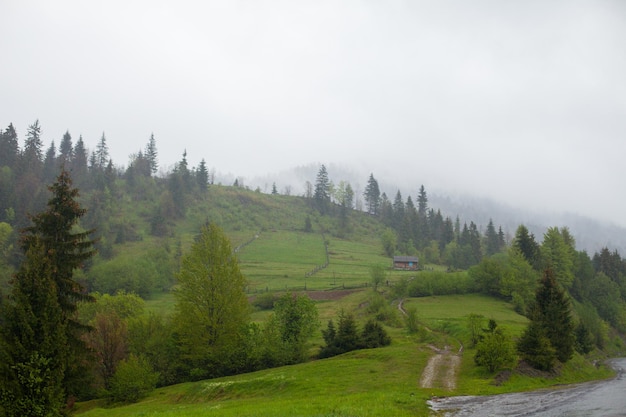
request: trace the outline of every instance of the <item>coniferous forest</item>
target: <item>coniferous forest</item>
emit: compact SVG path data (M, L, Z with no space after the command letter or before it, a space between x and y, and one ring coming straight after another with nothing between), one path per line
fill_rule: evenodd
M494 323L474 339L478 351L476 363L494 372L518 356L536 368L548 371L578 355L623 346L621 338L626 332L626 261L617 251L606 248L592 254L579 250L568 227L551 227L539 238L521 224L510 239L497 224L479 225L460 221L459 213L443 213L430 205L426 188L386 195L372 172L362 195L356 195L350 182L333 182L324 164L306 186L303 195L281 195L274 184L270 194L248 189L236 179L235 184L217 184L204 159L195 167L189 166L185 150L171 171L160 170L157 140L150 134L143 148L130 155L126 167L111 159L105 134L93 145L68 133L44 145L41 126L35 121L21 138L10 124L0 134L0 321L2 325L0 409L7 415L61 415L74 401L102 397L134 402L155 387L253 371L333 356L352 350L387 346L392 342L383 325L396 325L385 304L408 297L479 293L507 301L530 321L526 330L496 362L487 362L491 350L514 342ZM418 257L422 270L415 275L384 275L388 272L365 264L355 272L364 281L374 283L374 292L385 298L373 317L361 329L350 312L341 312L327 324L319 322L316 304L302 292L338 255L332 243L358 244L375 240L377 260L401 255ZM261 235L279 230L296 231L305 235L319 234L326 252L301 279L299 288L262 288L243 273L236 254ZM162 294L174 295L168 315L146 309L146 302ZM249 316L254 309L272 311L264 322L252 321ZM323 340L320 350L311 352L311 340L317 334Z

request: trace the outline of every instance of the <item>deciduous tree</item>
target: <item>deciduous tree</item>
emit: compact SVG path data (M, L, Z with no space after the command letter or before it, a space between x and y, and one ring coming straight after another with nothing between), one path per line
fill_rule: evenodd
M270 325L274 326L278 331L286 354L287 363L295 363L307 360L308 343L314 332L318 327L318 312L314 302L307 296L303 295L285 294L274 303L274 313L270 321Z
M245 292L246 280L241 273L229 240L221 229L212 222L202 227L201 232L188 253L183 257L180 271L177 276L178 284L175 291L176 303L175 321L178 325L181 353L191 362L191 366L205 371L207 376L228 372L227 365L229 354L240 339L243 326L247 323L249 315L249 307Z

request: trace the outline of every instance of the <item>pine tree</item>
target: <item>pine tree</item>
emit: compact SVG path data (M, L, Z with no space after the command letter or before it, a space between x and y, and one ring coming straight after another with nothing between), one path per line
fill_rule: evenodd
M66 325L61 308L58 302L56 282L53 277L53 269L51 264L45 261L47 255L45 245L39 239L33 238L24 260L14 279L10 301L4 313L5 325L1 328L0 349L0 409L4 410L4 416L60 416L65 402L66 395L64 380L69 351L66 342Z
M152 174L156 174L158 167L158 160L157 158L158 154L156 145L156 141L152 132L148 144L146 145L145 154L146 159L149 161L150 170Z
M417 202L418 204L418 213L420 216L425 218L428 210L428 201L427 194L423 185L421 185L418 194Z
M428 201L427 194L423 185L421 185L418 193L417 200L418 222L418 238L417 243L418 249L422 249L426 247L429 243L431 239L431 226L428 221Z
M72 143L72 139L69 131L67 131L63 136L62 140L59 147L59 166L63 167L64 166L69 170L69 165L73 158L73 154L74 152Z
M374 177L372 172L371 173L366 187L364 192L364 196L366 207L368 213L374 215L378 215L381 201L381 195L378 183Z
M28 127L27 134L21 158L21 173L24 174L28 173L38 177L41 172L42 164L42 153L43 143L41 139L41 127L37 119L33 124Z
M70 386L73 378L81 374L77 367L80 363L79 359L85 352L85 346L80 336L87 330L78 321L75 314L79 302L93 300L85 292L83 287L73 279L74 271L82 267L83 263L95 254L94 241L89 238L92 231L82 232L75 232L74 228L85 213L85 211L76 200L79 194L78 189L72 187L72 181L68 171L62 170L55 183L49 187L52 195L47 205L47 210L31 217L32 226L25 228L21 243L25 254L39 243L43 249L43 255L40 260L48 268L57 291L57 300L66 329L66 338L72 354L68 357L65 388L71 391Z
M543 324L551 344L556 350L557 358L564 363L570 359L573 353L574 347L574 327L570 311L570 307L569 300L562 289L560 288L553 270L547 269L544 274L536 294L536 302L534 310L531 314L531 318L538 321Z
M83 185L87 176L88 162L88 152L85 146L82 136L80 136L74 148L74 152L73 156L71 160L70 168L72 173L73 178L77 179L77 185ZM64 167L67 169L69 167Z
M108 146L106 140L105 134L103 131L101 138L96 147L95 156L95 162L94 167L100 169L104 169L109 159L109 153Z
M392 225L399 233L402 229L405 212L405 208L403 199L400 190L398 190L395 197L393 204L393 209Z
M535 268L539 269L540 258L539 247L535 240L534 236L524 225L520 225L517 230L515 236L514 245L531 265Z
M206 166L206 162L203 157L195 173L196 181L201 192L206 192L209 181L209 173Z
M486 229L485 235L486 245L486 255L491 256L499 252L500 248L499 239L494 226L492 219L490 219Z
M56 148L55 143L56 142L52 141L45 155L43 169L43 176L45 183L49 183L49 182L54 180L57 170L57 165Z
M318 172L315 185L313 197L319 211L323 214L327 213L330 208L330 191L331 185L326 167L322 164Z
M530 311L529 317L531 322L518 344L518 349L523 356L531 362L537 362L542 370L551 368L549 357L552 351L545 349L545 337L554 351L554 357L564 364L573 356L575 342L574 327L570 312L569 302L556 280L554 273L551 269L546 269L536 292L534 304Z
M521 337L518 342L517 349L523 359L536 369L548 371L552 370L556 361L556 351L550 342L543 327L540 323L532 321L523 332Z
M9 125L4 132L0 134L0 167L5 166L15 170L19 155L19 146L17 134L12 124Z

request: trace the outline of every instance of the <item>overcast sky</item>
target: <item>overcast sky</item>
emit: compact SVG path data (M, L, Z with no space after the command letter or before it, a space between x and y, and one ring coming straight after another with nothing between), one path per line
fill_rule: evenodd
M194 166L204 157L211 168L248 178L311 163L339 164L373 174L386 182L424 184L429 189L476 194L516 205L575 212L626 226L626 1L292 1L64 1L1 0L0 9L0 128L13 123L23 141L28 125L39 119L46 146L69 130L75 141L80 134L92 150L104 131L115 163L126 166L129 154L142 149L154 132L161 165L169 166L179 159L185 147Z

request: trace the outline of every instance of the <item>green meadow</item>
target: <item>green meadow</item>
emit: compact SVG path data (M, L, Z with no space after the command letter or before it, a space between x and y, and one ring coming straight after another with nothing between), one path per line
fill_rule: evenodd
M175 231L179 241L163 248L152 238L125 246L126 256L139 258L152 251L157 259L160 250L185 252L203 223L212 220L222 227L231 240L233 248L239 247L237 254L241 270L248 280L247 292L251 300L265 293L307 292L315 299L321 325L310 343L311 360L305 363L239 375L159 388L136 404L111 404L103 399L77 404L75 414L82 417L177 416L422 416L430 414L426 401L433 396L488 394L527 390L608 377L612 372L577 356L561 369L558 376L536 378L514 373L501 385L494 385L495 376L474 365L474 351L468 347L467 319L470 314L481 314L486 320L493 319L516 338L522 331L528 320L514 311L512 305L503 300L476 294L429 296L405 299L402 307L416 311L421 330L415 334L408 334L392 288L402 280L437 279L431 271L412 272L387 270L385 282L376 294L371 287L370 268L374 265L391 266L391 259L384 255L379 237L383 228L364 213L351 213L349 236L334 236L332 220L321 217L300 198L267 195L224 187L211 187L205 201L190 208L184 221L177 223ZM341 311L352 313L361 327L368 319L384 313L386 330L392 338L392 345L383 348L355 351L324 360L315 359L323 342L321 331L330 319L336 319ZM443 349L447 345L461 354L461 363L456 376L456 388L452 391L441 388L420 388L420 377L435 348ZM168 315L176 303L172 293L156 291L146 298L146 311ZM427 264L427 269L439 271L448 281L467 280L467 273L444 274L445 268ZM259 323L267 320L271 310L252 310L251 320ZM313 231L306 234L304 230L306 216L312 220ZM326 262L327 250L329 265L311 275L307 274Z
M475 312L496 320L513 333L519 333L527 319L517 314L507 302L480 295L465 295L416 298L405 300L405 307L415 307L422 324L432 330L425 336L408 335L404 327L385 327L394 340L389 347L350 352L337 357L240 375L166 387L155 390L150 396L135 404L107 404L104 399L80 404L76 414L84 417L177 416L426 416L429 412L426 402L431 396L490 394L524 390L608 377L611 373L602 367L597 368L578 356L565 366L558 377L542 378L514 375L501 386L494 385L494 377L473 364L473 350L464 349L456 390L419 388L420 375L433 351L427 346L464 343L466 336L464 326L468 314ZM352 311L361 323L368 317L367 304L372 289L363 289L336 300L317 301L322 325L341 310ZM321 334L312 341L311 350L313 354L322 342ZM164 301L156 299L147 304L160 304Z

